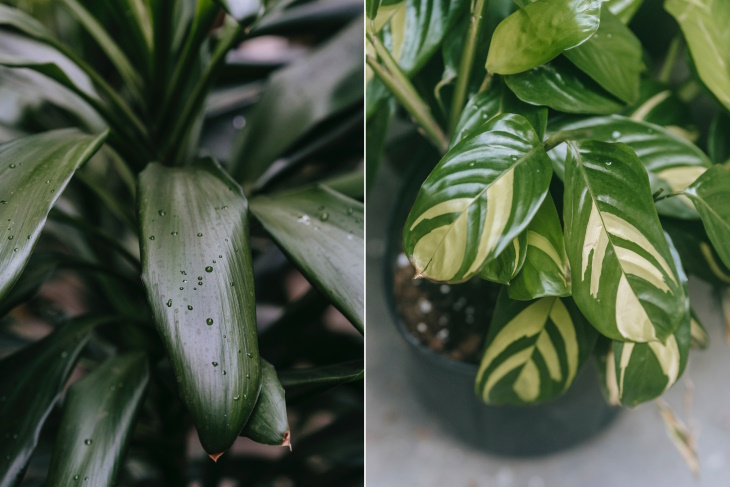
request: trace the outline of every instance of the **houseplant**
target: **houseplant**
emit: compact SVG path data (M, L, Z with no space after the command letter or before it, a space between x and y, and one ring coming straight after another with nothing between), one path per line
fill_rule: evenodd
M368 11L368 149L368 158L378 158L393 113L405 112L441 157L418 191L402 231L404 253L415 269L415 277L451 284L480 279L502 284L493 314L481 317L485 342L474 384L479 400L492 405L546 404L565 393L590 356L598 361L602 386L610 403L632 406L658 397L681 377L692 340L704 345L705 335L687 299L687 272L720 286L727 285L730 176L725 165L730 84L726 66L730 56L723 28L730 6L721 2L620 2L541 0L534 2L373 2ZM692 112L714 122L693 124ZM642 41L670 36L666 44ZM450 332L464 325L460 322L447 324ZM681 424L672 426L681 438Z
M0 151L0 211L4 221L0 246L0 306L3 318L0 369L0 485L56 485L184 485L190 477L215 486L225 477L248 482L288 481L343 485L362 479L362 334L363 329L362 194L359 133L362 92L362 20L360 3L167 1L64 2L24 4L34 15L12 6L0 5L0 32L3 99L19 107L4 113ZM64 300L82 303L75 312L60 306L52 316L32 297L60 274L81 283L81 292L66 286ZM223 455L241 435L267 445L299 446L292 455L247 458L239 454ZM186 439L194 424L202 448L219 464L201 463L187 452ZM51 333L39 340L26 332L37 312L52 318ZM268 37L290 46L285 37L310 33L309 39L286 50L259 51ZM286 291L296 269L306 278L303 297ZM339 321L352 324L336 330L324 313L332 303L341 313ZM299 444L288 426L291 418L306 429ZM78 379L64 392L71 373ZM209 154L223 153L222 165Z

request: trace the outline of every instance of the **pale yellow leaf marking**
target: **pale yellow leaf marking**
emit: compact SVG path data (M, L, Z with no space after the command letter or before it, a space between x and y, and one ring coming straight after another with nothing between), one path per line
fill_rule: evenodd
M437 280L447 280L455 276L461 266L466 251L467 231L467 212L463 212L460 216L449 225L438 227L422 238L415 245L413 254L414 266L425 277L430 277Z
M395 61L400 61L403 42L405 38L408 26L407 25L407 13L406 2L404 1L399 4L397 9L393 13L390 20L392 45L391 53Z
M578 370L579 350L575 328L573 321L566 307L560 299L556 299L550 313L550 318L557 328L563 339L568 366L568 370L565 388L569 387Z
M679 375L680 361L680 355L677 342L673 335L667 339L665 345L657 341L648 343L658 361L663 373L669 379L665 387L665 391L675 383Z
M548 239L539 233L532 231L527 231L527 239L528 245L532 246L547 254L560 270L564 271L565 267L564 260L560 258L556 249Z
M714 257L711 247L705 242L701 242L699 245L701 252L712 272L715 276L726 283L730 283L730 275L727 274L716 260Z
M619 398L623 396L623 388L626 368L628 367L633 350L634 346L634 343L627 342L623 344L623 345L619 363L619 375L618 384Z
M627 339L637 342L647 342L657 340L655 330L648 316L628 282L625 274L622 273L620 277L616 296L615 307L615 317L617 328L620 334Z
M406 2L405 1L390 5L381 5L378 9L376 17L374 20L374 29L376 33L380 31L391 19L394 15L400 11L405 13L406 7ZM399 21L404 21L404 19L399 19Z
M525 402L532 402L538 397L540 389L540 376L539 371L533 360L530 358L524 366L513 386L513 389L518 396Z
M656 249L642 233L632 225L619 217L610 213L603 213L602 216L606 229L610 234L631 242L638 246L651 255L657 261L664 271L667 276L676 284L677 282L671 269L665 260Z
M666 169L656 173L656 176L663 180L673 192L683 191L708 169L703 166L680 166ZM695 208L686 196L682 195L677 197L679 201L691 208Z
M588 268L589 259L592 250L594 253L592 271L593 275L597 274L600 279L603 256L596 267L596 254L595 249L599 246L599 242L605 238L605 234L602 222L596 206L592 203L591 213L586 227L584 243L582 251L582 280L585 280L586 272ZM605 243L603 243L604 249L605 251ZM592 289L590 294L594 294Z
M645 258L632 250L616 246L615 245L614 249L619 260L624 273L636 276L650 283L657 288L665 292L670 292L670 288L668 287L660 270Z
M482 393L483 399L488 402L489 399L489 395L492 389L504 376L530 359L533 349L530 347L513 355L496 367L489 377Z
M633 120L641 121L645 119L648 114L661 103L668 98L671 94L671 90L666 90L656 94L648 99L640 106L633 112L630 118Z
M690 334L693 341L700 347L704 348L708 344L709 340L708 336L706 332L699 323L693 316L690 320Z
M514 277L517 272L519 267L520 253L520 248L519 237L517 237L513 240L513 244L515 255L515 259L513 267L513 271L512 276Z
M562 377L560 367L560 363L556 349L547 332L543 330L538 337L536 342L536 346L546 364L550 377L555 381L560 381Z
M663 127L668 131L693 143L695 143L699 137L699 133L695 130L691 131L681 127L673 125Z
M614 405L620 405L620 395L616 376L614 352L611 346L606 357L606 368L605 372L606 378L606 388L608 395L608 403Z
M421 214L410 227L410 231L414 230L416 226L426 219L433 219L451 213L460 213L466 211L468 207L474 200L473 198L457 198L453 199L447 200L433 206Z
M494 181L486 191L487 212L479 241L479 245L475 259L467 272L467 276L478 272L487 257L495 248L509 219L511 213L513 200L514 170L514 165Z

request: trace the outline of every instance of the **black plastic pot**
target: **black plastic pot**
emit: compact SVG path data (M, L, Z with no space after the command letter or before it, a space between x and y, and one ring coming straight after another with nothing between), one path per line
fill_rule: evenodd
M595 435L613 420L620 409L607 404L601 392L595 364L591 359L577 375L573 385L563 396L549 402L532 406L487 406L474 394L474 384L478 369L477 365L460 362L435 352L423 344L408 330L396 311L396 299L393 287L393 273L401 247L402 229L421 182L425 179L432 167L420 160L406 173L396 206L391 216L387 250L384 261L384 277L386 297L395 326L409 345L410 351L409 369L410 381L424 406L436 416L446 430L476 448L507 456L533 456L549 454L578 444Z

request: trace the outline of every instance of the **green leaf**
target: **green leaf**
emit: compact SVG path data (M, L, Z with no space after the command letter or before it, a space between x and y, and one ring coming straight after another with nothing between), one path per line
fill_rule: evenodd
M73 480L90 485L115 485L123 460L127 444L132 435L136 415L142 403L149 379L149 370L147 358L143 353L135 352L118 356L108 360L94 371L71 387L64 402L63 413L48 474L48 485L69 485Z
M4 317L15 307L29 300L35 295L46 280L48 280L56 269L57 261L52 255L36 252L29 259L18 280L10 290L0 302L0 317Z
M4 440L0 445L0 487L10 487L18 484L24 473L27 464L37 444L40 432L46 419L50 413L70 375L79 354L89 339L89 333L95 326L112 320L104 317L81 317L69 321L58 328L49 336L5 358L0 361L0 417L13 419L0 422L0 435Z
M505 81L508 87L524 102L536 105L544 105L556 110L568 113L604 114L614 113L621 110L622 106L620 102L604 90L600 86L574 66L563 60L559 59L551 63L514 75L506 76Z
M666 0L664 5L666 10L677 20L684 35L698 73L702 81L725 107L730 110L730 52L727 48L730 43L730 31L727 27L730 23L730 3L725 0Z
M6 295L18 278L29 258L50 211L76 170L96 152L105 140L107 132L95 136L83 134L74 129L63 129L22 138L0 145L0 218L7 223L0 232L0 300Z
M267 360L261 359L262 379L261 392L250 418L243 430L241 435L263 444L278 446L291 446L290 439L290 430L287 415L284 389L279 381L275 368Z
M698 134L692 123L692 117L688 106L670 89L663 83L651 80L644 79L641 84L639 98L635 104L626 108L622 114L636 121L643 121L661 126L673 133L692 142L696 141Z
M423 277L437 281L460 282L478 274L483 265L497 256L525 229L546 196L552 173L550 162L537 135L527 119L519 115L503 114L493 118L475 133L460 142L446 154L424 182L406 222L403 235L405 252L417 271L417 277Z
M714 117L709 129L707 145L708 145L708 153L711 159L717 163L722 163L730 160L730 115L726 112L721 111Z
M367 18L373 20L376 18L377 14L380 4L380 0L366 0L366 12Z
M322 186L269 196L260 196L251 201L251 210L266 230L315 288L327 296L340 311L360 330L364 330L364 301L363 224L364 210L362 204Z
M508 298L506 289L501 290L489 328L485 350L477 376L475 386L476 395L489 404L529 404L542 402L563 394L571 385L578 371L589 355L597 336L595 331L580 313L571 300L554 297L547 297L532 301L515 301Z
M606 383L611 403L633 406L660 396L676 382L686 367L691 339L690 333L691 321L689 298L686 297L677 330L663 341L654 341L647 343L637 343L613 341L606 363ZM671 251L685 295L687 295L687 279L681 268L681 262L676 252L672 247Z
M359 381L364 379L364 364L362 360L356 360L341 363L317 367L293 369L281 372L279 376L282 384L288 392L298 392L304 390L310 391L315 390L322 390L352 382Z
M248 204L240 187L213 160L200 160L184 168L169 168L156 164L149 164L139 177L138 202L143 279L158 331L163 339L174 370L182 398L192 415L202 445L211 456L221 453L231 446L249 418L260 390L260 366L256 333L255 299L249 239Z
M310 55L304 57L272 75L261 99L253 109L246 125L235 144L231 158L232 172L236 180L251 182L264 173L277 156L284 152L320 122L353 106L363 98L363 22L357 20Z
M529 300L547 296L567 296L571 294L570 273L570 268L565 250L564 236L556 207L552 197L548 195L527 229L526 236L527 244L525 261L521 271L511 283L508 289L510 299L523 300Z
M488 90L474 95L466 104L454 129L450 144L449 149L468 136L472 134L494 117L504 113L512 113L521 115L528 120L536 132L539 139L542 140L546 129L548 113L547 108L532 105L521 101L501 83Z
M643 2L643 0L607 0L603 7L606 8L624 24L628 24Z
M492 260L485 263L480 270L478 275L483 279L494 282L505 284L509 284L521 270L525 261L527 246L527 236L524 232L513 239L512 244L507 246L501 253Z
M627 144L637 155L647 170L652 194L662 189L667 194L672 192L681 191L694 181L710 167L711 162L701 150L687 140L664 128L653 124L616 115L606 117L596 117L581 119L563 120L550 127L552 133L575 131L570 137L577 140L590 139L611 142L617 141ZM698 218L689 201L684 198L667 198L656 203L657 211L663 215L684 218ZM555 148L548 153L553 163L554 170L558 177L562 177L567 147L562 145Z
M699 319L694 310L695 309L690 308L690 330L691 346L695 348L706 349L709 345L709 336L704 326Z
M723 165L714 165L703 174L683 192L692 202L697 210L707 232L709 239L725 266L730 267L730 173Z
M670 236L681 257L683 265L688 274L693 275L717 287L726 287L730 285L730 270L723 264L716 251L713 249L704 227L700 221L691 221L663 218L662 223L663 228Z
M673 334L684 311L685 295L654 205L646 170L631 148L625 144L590 141L569 142L565 176L564 213L566 250L571 266L572 295L582 313L604 335L615 340L641 342L664 340Z
M582 44L564 52L565 56L576 66L589 76L608 92L627 103L634 103L639 95L640 73L643 68L641 43L627 26L622 23L605 7L601 13L600 27L592 37Z
M603 0L539 0L513 13L498 25L493 35L486 63L487 72L501 74L516 74L541 65L553 59L565 50L576 47L589 39L599 28L600 6Z

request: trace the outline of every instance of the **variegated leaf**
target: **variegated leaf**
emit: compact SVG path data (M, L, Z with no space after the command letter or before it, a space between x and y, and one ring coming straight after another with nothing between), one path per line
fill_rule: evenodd
M715 165L703 174L683 192L693 203L703 223L710 241L724 264L730 268L730 172L722 165Z
M549 127L550 133L576 131L570 136L575 139L588 139L609 142L621 142L630 146L647 169L652 193L661 189L666 193L682 191L708 169L712 163L701 150L687 140L664 128L650 123L617 115L608 116L566 120L557 123ZM681 218L696 218L697 214L687 198L667 198L656 203L657 211L663 215ZM562 167L566 159L567 146L560 145L549 152L556 175L562 177L564 171Z
M664 127L668 131L693 143L697 141L699 134L693 123L692 117L688 105L680 99L678 95L666 85L658 81L647 79L641 81L639 99L635 104L626 108L622 114L636 121L643 121Z
M691 346L701 349L706 349L709 344L709 336L704 326L699 319L693 308L690 308L690 330Z
M512 245L510 245L494 259L485 263L479 273L480 278L494 282L505 284L509 284L518 274L522 268L526 258L527 242L527 235L524 231L512 241Z
M491 404L524 404L540 402L556 397L567 390L593 347L597 334L570 300L556 297L547 297L532 301L517 301L507 298L507 293L504 288L500 294L490 326L485 349L475 384L476 393L485 402Z
M486 91L481 92L473 96L464 108L454 130L450 144L451 148L466 137L474 132L495 116L505 113L514 113L526 117L537 133L538 138L542 140L546 129L548 112L546 107L532 105L521 101L501 82Z
M423 184L408 218L404 230L404 246L406 254L416 269L419 276L438 281L459 282L476 275L485 263L495 258L525 229L546 196L552 174L551 164L537 135L527 119L519 115L505 114L496 117L451 149L442 159Z
M592 324L604 335L615 340L645 342L667 339L677 328L679 320L684 313L685 295L654 205L646 170L631 148L624 144L595 141L569 142L565 176L564 214L566 250L571 265L572 291L576 304Z
M509 284L509 298L520 300L529 300L547 296L567 296L571 294L570 269L565 249L564 237L559 217L552 197L548 195L530 224L526 233L527 247L525 263L516 278Z
M685 298L679 326L675 332L664 340L640 343L613 341L612 347L613 355L608 357L607 368L613 367L613 371L606 369L607 387L612 393L614 400L624 405L633 406L660 396L676 382L686 368L691 338L691 319L689 299ZM678 254L672 249L672 256L683 290L687 292L687 279L682 269Z
M680 254L684 268L688 274L693 275L715 286L724 287L730 285L730 270L725 266L712 246L701 222L662 218L662 225L665 231L669 234Z

